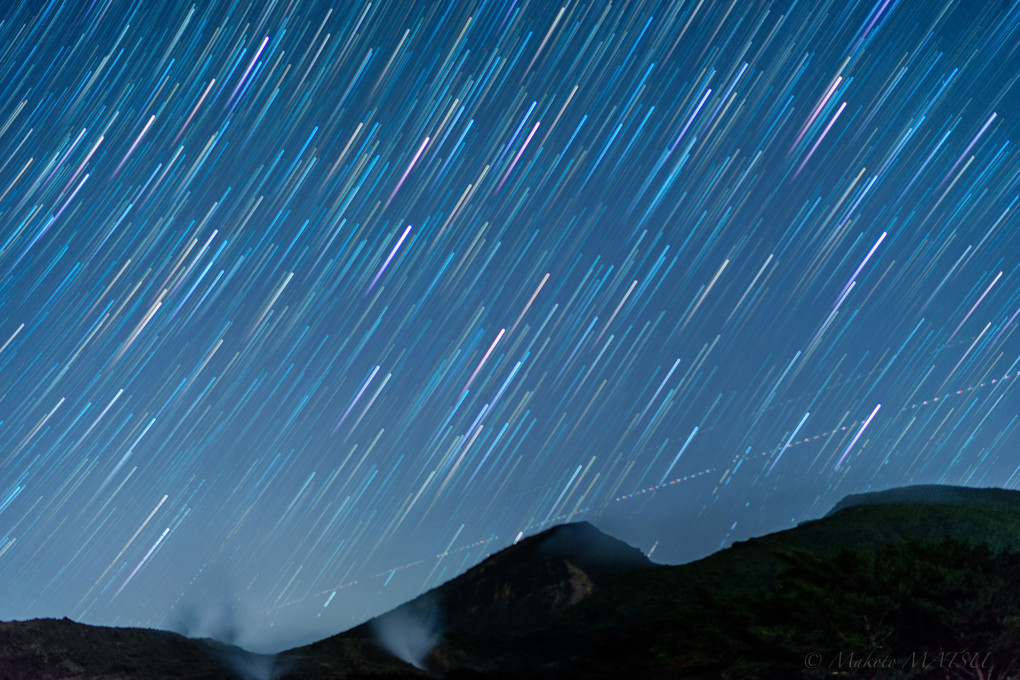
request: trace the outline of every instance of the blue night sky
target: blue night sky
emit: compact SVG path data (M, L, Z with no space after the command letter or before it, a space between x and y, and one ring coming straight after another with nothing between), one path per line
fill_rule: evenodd
M666 561L680 561L822 514L844 494L920 482L1017 487L1020 260L1020 2L641 0L246 1L27 0L5 3L0 20L0 620L62 615L89 623L162 627L273 649L338 632L450 578L519 537L567 520L588 520Z

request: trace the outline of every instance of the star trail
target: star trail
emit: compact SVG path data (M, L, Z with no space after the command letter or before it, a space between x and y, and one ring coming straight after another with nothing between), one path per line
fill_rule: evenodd
M289 635L303 642L347 628L453 576L495 550L558 522L586 518L665 558L690 559L735 541L820 515L845 494L912 483L1018 485L1020 206L1020 2L641 0L607 2L518 0L150 3L137 0L22 0L0 13L0 620L62 615L91 623L181 628L207 634L232 617L239 643L271 646Z

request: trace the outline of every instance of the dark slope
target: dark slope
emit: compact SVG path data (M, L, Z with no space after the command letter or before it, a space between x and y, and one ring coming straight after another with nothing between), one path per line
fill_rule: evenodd
M929 488L901 492L902 504L883 503L889 496L880 494L873 504L867 494L840 503L842 510L787 530L737 544L701 560L684 565L651 567L639 552L584 525L567 525L533 537L494 555L461 576L366 625L299 651L307 660L332 656L332 650L372 645L381 622L395 620L428 629L438 644L418 662L435 673L469 677L607 677L640 670L639 675L673 677L676 667L659 668L649 661L699 626L725 626L709 612L700 612L701 620L678 621L677 611L687 611L707 594L725 599L757 596L775 586L790 557L802 552L825 557L850 549L874 550L914 540L932 544L948 538L968 544L986 543L996 550L1020 549L1020 504L1009 503L1015 491ZM622 561L586 562L578 546L607 543L615 546ZM541 547L555 536L571 537L564 552L546 551Z
M422 596L429 606L437 606L443 613L443 628L447 637L474 639L532 629L537 621L549 621L625 574L655 566L639 550L603 533L586 521L556 527L526 539L488 558L458 577ZM417 599L405 606L414 607Z
M238 678L228 669L233 665L255 660L260 657L235 647L208 640L193 640L172 632L148 629L103 627L83 624L64 619L39 619L19 622L0 622L0 680L63 680L71 678L78 680L130 678L134 680L167 680L185 678L192 680L221 680Z
M733 621L724 623L711 612L701 612L705 620L678 621L676 612L698 610L692 603L718 599L731 601L757 597L777 585L777 579L793 558L803 553L830 558L846 550L874 551L915 541L931 545L947 540L973 545L986 544L992 551L1020 551L1020 505L1012 502L1020 493L996 489L925 488L918 491L896 490L907 501L902 504L884 504L881 494L874 504L867 494L850 497L824 518L800 524L794 528L739 543L700 560L683 565L663 566L626 575L516 644L530 655L546 658L551 668L549 676L609 677L626 667L644 677L657 677L656 667L647 663L662 652L665 640L675 640L674 646L684 646L688 633L706 625L733 626ZM662 670L663 677L674 677L675 667ZM503 667L515 667L514 659L507 659Z
M492 654L510 636L525 636L624 575L654 566L639 550L605 534L586 522L558 526L527 538L491 556L463 574L401 606L351 630L282 655L309 677L332 677L340 657L363 659L368 664L382 645L407 661L438 674L457 667L493 670ZM399 670L412 676L421 671L409 665ZM373 673L382 669L373 662Z
M912 501L901 504L886 504L881 502L883 492L877 492L879 500L870 503L870 494L849 496L838 503L835 509L823 518L802 523L797 527L741 542L697 561L677 566L660 566L648 572L632 574L577 608L565 622L565 626L581 625L585 627L616 626L622 621L644 620L701 590L753 591L771 584L784 564L782 557L800 549L820 555L833 555L846 548L876 548L909 540L936 542L948 538L970 543L987 543L993 550L1020 550L1020 504L1006 504L1003 500L1020 496L1020 492L997 489L967 489L961 494L952 486L942 495L937 487L925 487L915 496L908 490L895 490ZM965 503L921 503L919 498L942 498L965 499Z
M493 678L726 677L767 678L822 677L805 671L801 638L863 652L873 639L921 650L924 644L979 644L1011 663L1020 664L1020 643L1013 645L1008 621L1020 621L1020 545L1020 507L1014 491L922 487L847 498L829 516L780 532L743 542L698 561L678 566L654 566L638 551L584 523L556 527L506 548L449 582L362 626L270 659L207 640L193 640L162 631L94 627L63 620L0 623L0 680L170 680L329 680L343 678ZM858 623L881 622L884 637L861 637ZM928 670L879 677L935 678ZM846 671L838 677L871 677L866 672ZM908 635L920 622L928 627L912 638Z
M915 485L865 493L848 495L835 505L826 516L830 516L848 508L864 505L889 504L931 505L974 505L989 508L1020 509L1020 491L992 488L978 488L944 485Z

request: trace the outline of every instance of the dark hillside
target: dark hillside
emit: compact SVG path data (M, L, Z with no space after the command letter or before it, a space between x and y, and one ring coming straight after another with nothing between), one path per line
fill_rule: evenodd
M1020 509L1013 491L921 488L846 499L827 517L733 546L696 562L675 566L653 566L642 553L584 523L559 526L523 540L491 556L458 577L384 615L344 633L271 657L251 654L232 646L155 630L104 628L59 619L0 623L0 680L338 680L342 678L695 678L789 679L794 678L944 679L1007 680L1020 668Z

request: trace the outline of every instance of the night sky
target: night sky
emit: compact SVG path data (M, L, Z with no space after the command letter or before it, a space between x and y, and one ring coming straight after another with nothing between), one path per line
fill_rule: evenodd
M920 482L1017 487L1020 260L1020 2L641 0L597 1L219 0L198 4L109 0L5 2L0 25L0 620L64 615L87 623L164 627L270 649L338 632L450 578L514 540L567 520L588 520L666 561L690 560L732 542L822 515L844 494Z

